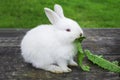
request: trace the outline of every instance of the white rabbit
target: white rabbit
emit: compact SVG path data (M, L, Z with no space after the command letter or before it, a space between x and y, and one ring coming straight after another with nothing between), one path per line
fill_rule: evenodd
M74 44L74 41L75 39L80 37L80 35L83 35L83 32L79 25L75 21L65 17L63 13L63 10L61 6L57 4L54 7L54 11L48 8L44 8L46 16L47 16L52 25L42 25L38 26L35 28L27 32L23 39L21 43L21 47L22 55L25 61L26 62L31 63L34 67L45 70L56 73L70 72L72 70L67 66L70 65L77 66L77 64L73 59L76 54L77 54L77 50ZM73 15L75 15L74 13Z

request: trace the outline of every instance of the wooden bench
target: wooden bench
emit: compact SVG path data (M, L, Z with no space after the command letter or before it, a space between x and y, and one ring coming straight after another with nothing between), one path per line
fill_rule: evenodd
M0 80L120 80L120 75L117 73L110 72L101 68L96 65L93 64L86 59L83 61L87 63L91 66L91 71L89 72L82 71L81 68L77 67L71 67L73 71L69 73L58 74L54 74L43 70L37 69L31 66L31 65L24 62L22 57L20 53L21 53L20 48L20 44L21 40L25 34L28 30L22 29L0 29ZM93 53L98 55L102 55L107 59L110 61L116 61L114 60L120 61L120 29L84 29L85 36L88 38L82 44L84 49L88 49L93 52Z

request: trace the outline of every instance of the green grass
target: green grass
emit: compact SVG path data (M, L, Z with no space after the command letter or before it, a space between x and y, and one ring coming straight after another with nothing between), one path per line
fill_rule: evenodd
M120 0L0 0L0 28L31 28L41 24L49 24L49 22L46 16L45 15L44 11L44 7L48 7L53 9L53 5L56 3L62 5L62 6L64 10L65 16L66 16L75 20L82 26L80 27L87 28L120 28Z

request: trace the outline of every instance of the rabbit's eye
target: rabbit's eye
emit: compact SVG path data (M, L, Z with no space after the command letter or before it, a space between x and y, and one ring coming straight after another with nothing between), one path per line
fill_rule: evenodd
M67 33L68 32L72 31L70 29L66 29Z

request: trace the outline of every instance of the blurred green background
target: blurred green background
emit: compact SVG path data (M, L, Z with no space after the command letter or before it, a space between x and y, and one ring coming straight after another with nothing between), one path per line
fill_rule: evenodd
M75 20L80 24L82 28L120 28L120 0L0 0L0 28L32 28L38 25L43 24L49 24L49 22L46 16L45 15L44 11L44 7L48 7L52 9L55 3L59 4L63 7L66 18L67 17L71 18Z

